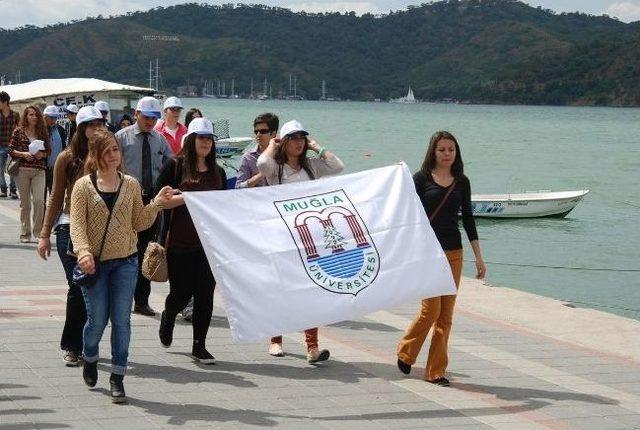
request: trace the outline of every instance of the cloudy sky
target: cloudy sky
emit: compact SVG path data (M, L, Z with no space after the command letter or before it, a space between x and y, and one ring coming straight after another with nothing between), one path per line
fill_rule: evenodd
M84 18L101 14L105 16L121 14L128 11L144 10L155 7L188 2L181 0L166 1L154 0L0 0L0 28L8 29L30 24L38 26ZM245 0L244 3L259 3L290 8L297 11L302 10L310 12L339 11L354 11L360 14L367 12L384 13L394 10L404 9L407 5L419 4L428 0L349 0L339 1L329 0L325 1L311 0L279 0L273 1ZM578 11L595 15L608 14L628 23L640 20L640 0L523 0L534 6L540 6L560 12L571 12ZM223 3L238 2L238 0L225 0L221 1L206 1L206 3Z

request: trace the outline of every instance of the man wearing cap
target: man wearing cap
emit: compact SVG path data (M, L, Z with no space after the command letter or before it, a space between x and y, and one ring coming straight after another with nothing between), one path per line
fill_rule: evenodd
M107 128L110 132L115 133L116 129L114 125L110 123L109 118L110 108L108 103L104 101L97 101L94 106L102 113L103 117L105 120L105 124Z
M66 106L65 111L67 115L68 120L65 125L65 130L67 137L66 144L68 145L70 143L77 128L76 117L79 110L78 106L74 104L70 104Z
M20 114L10 109L10 95L3 90L0 94L0 197L7 197L7 193L8 189L4 174L5 168L8 158L8 147L9 141L14 130L18 125L20 121ZM16 185L14 177L9 176L9 190L11 198L17 199Z
M125 171L140 182L143 201L146 205L154 196L154 185L160 173L164 160L174 155L166 140L154 127L161 114L160 102L153 97L147 96L139 100L135 112L136 123L117 132L115 136L121 147ZM138 277L134 299L135 301L134 312L150 316L155 315L155 311L149 306L150 282L141 273L141 265L139 263ZM138 257L141 264L147 244L156 236L157 223L149 229L138 233Z
M181 148L183 136L187 133L187 127L179 122L183 106L181 100L177 97L172 96L166 99L163 107L164 115L164 119L157 122L154 128L163 135L169 144L174 154L178 154Z
M53 179L53 173L56 159L66 146L67 138L65 130L61 125L57 124L57 120L59 116L59 111L56 106L50 105L45 108L43 114L49 135L49 140L51 152L47 159L47 164L45 186L45 199L46 201L46 196L51 190Z

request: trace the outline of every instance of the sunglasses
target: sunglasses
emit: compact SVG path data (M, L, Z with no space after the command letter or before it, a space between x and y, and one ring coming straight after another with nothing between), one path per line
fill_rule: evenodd
M306 139L306 135L302 134L294 134L286 136L291 140L295 140Z
M87 121L87 126L90 126L97 127L106 125L104 120L93 120L88 122Z
M254 134L266 135L267 134L271 133L271 130L269 129L254 129Z
M169 107L168 109L174 112L178 111L178 112L183 110L181 109L183 108L177 107Z

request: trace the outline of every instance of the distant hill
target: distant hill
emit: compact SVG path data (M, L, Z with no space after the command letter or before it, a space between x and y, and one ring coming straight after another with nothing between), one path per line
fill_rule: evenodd
M62 77L91 77L140 85L148 84L148 61L159 58L163 87L172 90L188 83L201 87L206 79L226 80L227 93L233 77L237 94L248 95L252 78L257 93L266 77L275 96L288 94L290 73L296 76L298 94L309 99L320 98L322 80L326 80L327 96L361 100L404 96L410 84L417 98L428 100L450 99L478 103L639 106L640 102L640 23L626 24L605 16L598 17L581 14L558 14L513 0L448 0L414 7L380 16L331 13L320 14L294 13L287 9L253 5L219 6L188 4L106 18L100 17L42 28L30 27L0 31L0 73L12 77L19 70L23 80Z

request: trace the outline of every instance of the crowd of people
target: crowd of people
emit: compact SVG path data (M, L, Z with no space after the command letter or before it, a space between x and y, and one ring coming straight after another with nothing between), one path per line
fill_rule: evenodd
M50 234L56 234L56 249L68 283L66 316L60 344L66 366L83 365L83 378L88 387L96 386L99 343L109 320L111 324L111 395L114 403L125 402L124 378L131 335L130 312L150 316L156 313L149 305L150 281L141 274L142 258L151 240L164 244L167 254L169 290L160 318L159 337L162 347L171 347L176 318L181 311L193 323L192 357L202 364L216 363L205 344L212 315L215 280L181 192L227 189L226 172L216 161L214 124L197 109L186 111L184 123L180 121L184 109L180 98L168 97L162 106L153 96L140 98L133 115L120 115L111 124L109 105L102 101L79 108L74 105L65 106L67 121L61 127L58 108L29 106L20 114L11 110L9 94L2 92L0 118L0 197L20 199L20 242L26 243L37 237L39 254L45 261L51 252ZM431 137L421 169L414 175L415 189L450 265L457 286L462 270L462 243L458 225L458 211L475 256L477 277L484 277L486 271L471 210L469 180L464 174L460 147L454 135L439 131ZM341 160L311 137L302 124L294 119L280 126L278 117L271 112L256 116L253 125L256 146L243 155L234 188L262 187L311 180L340 173L345 168ZM433 334L424 379L435 384L446 387L447 347L456 296L444 296L423 300L421 310L398 344L397 366L408 375L430 330ZM304 330L309 364L329 359L330 351L319 348L317 327ZM274 357L285 356L280 335L272 338L267 352ZM5 181L5 165L16 162L20 167ZM91 287L79 282L77 273L93 277Z

